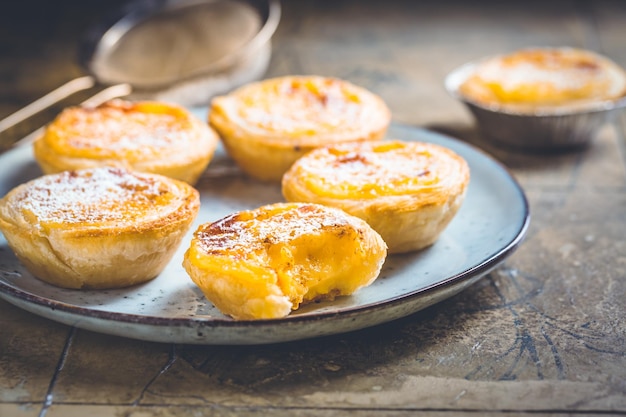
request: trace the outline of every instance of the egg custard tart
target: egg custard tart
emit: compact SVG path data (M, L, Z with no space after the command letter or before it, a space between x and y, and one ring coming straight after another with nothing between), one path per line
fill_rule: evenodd
M623 97L626 93L626 74L622 68L606 57L584 50L572 48L530 48L516 51L512 53L489 58L477 64L459 87L459 93L467 99L484 106L508 108L513 111L531 112L564 107L578 107Z
M390 111L381 98L365 89L343 80L318 76L287 76L262 81L244 86L228 95L214 98L208 121L219 133L229 154L244 172L257 179L279 182L285 172L295 160L314 148L341 142L378 140L383 137L390 122Z
M45 174L49 174L69 170L74 170L104 166L113 166L143 172L160 174L194 184L205 169L212 158L219 139L216 133L205 123L199 120L183 107L163 102L149 101L132 102L116 99L95 107L71 107L64 110L45 129L44 134L34 142L34 156Z
M374 281L378 275L386 257L386 246L380 236L363 221L340 210L313 204L278 203L236 213L214 222L201 225L197 230L182 263L193 281L220 311L237 319L267 319L284 317L304 303L314 300L324 300L350 294Z
M390 140L377 142L349 143L316 149L298 160L283 177L282 190L284 197L290 202L311 202L339 208L364 220L383 237L389 249L389 253L400 253L418 250L433 244L460 208L469 182L469 169L465 160L451 150L434 144Z
M67 288L90 288L97 289L123 287L147 281L156 277L170 260L197 214L199 207L199 196L197 191L187 183L155 174L135 173L119 168L104 167L46 175L16 187L0 200L0 229L19 260L35 277L54 285Z

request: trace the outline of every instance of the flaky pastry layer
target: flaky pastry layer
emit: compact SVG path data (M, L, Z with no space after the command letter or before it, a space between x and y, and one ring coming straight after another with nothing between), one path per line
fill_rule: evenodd
M433 243L456 214L462 203L469 181L469 168L464 159L449 149L433 144L390 140L386 141L363 143L348 143L316 149L298 160L285 174L282 181L282 192L287 201L316 203L339 208L366 221L382 236L389 248L389 253L400 253L421 249Z
M184 266L192 279L219 310L237 319L263 319L284 317L304 303L314 300L327 299L350 294L371 283L378 276L386 256L386 246L380 236L363 221L339 210L313 204L278 203L247 211L239 212L212 223L201 225L195 233L184 260Z
M207 125L199 120L184 108L173 104L151 101L132 102L116 99L95 107L71 107L64 110L46 128L43 135L34 142L34 155L45 174L104 166L113 166L143 172L160 174L194 184L212 159L218 140L217 134Z
M349 141L365 141L382 139L390 122L390 111L381 98L363 88L342 80L317 76L286 76L249 84L228 95L217 97L213 100L208 122L219 132L228 152L246 173L261 180L279 181L284 173L295 160L310 150L320 146Z
M0 200L0 229L17 257L35 276L48 283L67 288L110 288L128 286L155 278L170 260L197 214L199 207L199 196L197 191L187 183L155 174L135 173L119 168L96 168L47 175L16 187Z

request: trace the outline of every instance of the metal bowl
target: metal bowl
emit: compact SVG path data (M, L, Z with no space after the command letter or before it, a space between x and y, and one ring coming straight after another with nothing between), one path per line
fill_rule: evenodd
M600 128L612 120L618 111L626 106L626 97L611 100L599 101L582 105L577 105L539 109L535 110L527 109L522 110L495 105L488 106L472 100L461 93L458 88L473 73L479 64L492 57L465 64L449 73L445 80L445 87L450 94L466 105L475 118L478 125L486 139L498 146L519 150L535 152L556 152L576 150L588 146Z

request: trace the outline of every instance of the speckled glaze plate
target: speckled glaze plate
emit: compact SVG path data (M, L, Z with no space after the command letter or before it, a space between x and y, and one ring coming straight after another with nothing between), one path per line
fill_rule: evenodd
M256 344L282 342L340 333L375 325L406 316L454 295L478 280L511 254L521 242L529 224L528 204L522 189L503 166L484 153L460 141L430 131L394 124L387 137L436 143L451 148L466 159L471 169L471 179L465 202L455 218L434 245L418 253L389 256L378 279L370 286L351 296L305 306L283 319L252 321L235 321L223 315L206 300L187 275L181 264L191 233L164 272L149 283L118 290L82 291L57 288L37 280L20 264L0 234L0 297L19 307L52 320L93 331L151 341L198 344ZM283 200L278 186L259 183L245 178L220 148L197 187L200 191L202 208L195 225L220 218L233 212ZM30 147L20 147L0 156L0 195L5 195L11 188L42 174L33 158Z

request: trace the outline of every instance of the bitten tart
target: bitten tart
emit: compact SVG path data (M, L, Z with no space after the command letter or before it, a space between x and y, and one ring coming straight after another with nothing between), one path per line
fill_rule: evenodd
M571 106L578 107L600 102L613 100L623 97L626 93L626 74L622 68L606 57L584 50L572 48L528 48L486 59L476 65L460 85L458 91L463 97L483 106L507 109L524 112L531 112Z
M285 76L250 84L240 88L228 95L214 98L208 121L219 133L228 152L241 169L252 177L262 180L279 182L285 172L295 160L314 148L344 142L377 140L383 138L390 121L390 111L381 98L365 89L343 80L318 76Z
M49 174L69 170L74 170L104 166L113 166L143 172L160 174L194 184L212 159L219 138L212 129L181 106L162 102L150 101L133 102L117 99L95 107L71 107L64 110L45 129L44 134L34 142L34 156L45 174Z
M104 167L46 175L16 187L0 200L0 229L17 257L34 276L53 285L73 289L88 288L98 289L123 287L147 281L156 277L170 260L197 214L200 205L198 192L187 183L155 174L135 173L119 168Z
M433 144L390 140L377 142L349 143L316 149L298 160L283 177L282 190L284 197L290 202L311 202L339 208L364 220L383 237L389 248L389 253L401 253L422 249L434 243L440 234L456 214L463 201L470 177L468 165L464 159L449 149Z
M268 319L285 317L303 303L350 294L374 281L379 273L386 257L386 246L380 236L363 221L336 209L313 204L277 203L233 214L214 222L201 225L197 230L182 263L193 281L220 311L237 319Z

